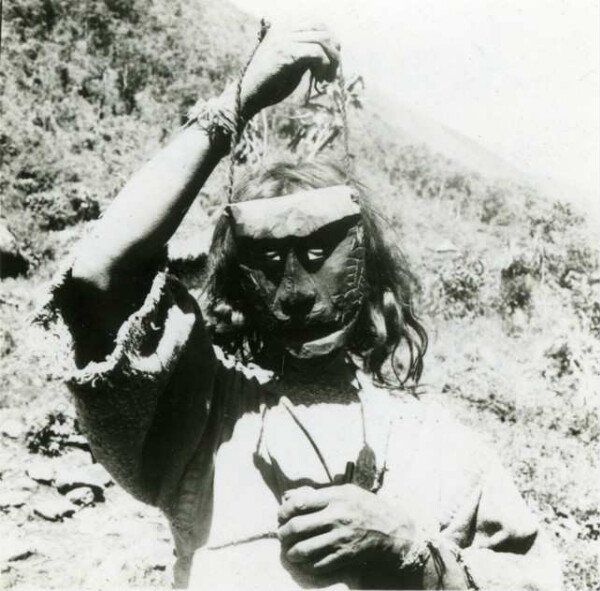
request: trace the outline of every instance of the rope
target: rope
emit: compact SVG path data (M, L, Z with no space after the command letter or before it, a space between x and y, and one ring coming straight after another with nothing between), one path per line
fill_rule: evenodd
M241 93L243 78L260 44L266 35L271 25L263 18L261 21L261 27L258 35L258 39L256 44L244 66L237 82L236 89L234 115L235 123L235 132L231 135L229 168L228 179L227 202L231 204L233 196L235 168L235 149L240 139L243 126L241 120Z
M353 182L353 164L349 149L349 130L346 107L347 101L347 96L345 80L341 60L338 66L338 82L341 100L340 107L340 111L342 119L342 137L344 152L344 169L347 181L350 186Z
M280 399L283 406L288 412L294 421L306 437L316 454L325 471L330 482L333 482L334 480L323 455L317 444L307 429L296 415L292 408L291 402L284 395Z
M266 539L278 539L278 535L276 531L269 531L239 539L224 543L216 545L207 545L202 549L211 551L224 549Z

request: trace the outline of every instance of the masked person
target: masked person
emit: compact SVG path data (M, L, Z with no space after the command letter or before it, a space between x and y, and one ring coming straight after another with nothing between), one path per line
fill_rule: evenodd
M197 588L272 588L325 587L352 588L555 589L560 585L556 558L507 473L475 437L436 409L401 390L401 380L419 378L427 336L412 311L410 277L405 262L389 240L368 194L357 196L337 167L323 162L281 163L245 179L217 224L210 252L204 311L178 280L162 271L165 247L212 170L229 149L236 96L230 88L196 112L192 122L130 180L76 250L73 264L56 284L38 320L60 337L67 381L95 456L124 488L139 499L160 507L170 522L176 546L175 584ZM339 60L339 48L325 28L319 26L290 30L270 29L245 71L239 97L243 121L290 95L308 70L319 80L333 80ZM385 387L385 364L398 374L397 388ZM399 347L410 353L402 376L396 358ZM231 354L253 363L232 362Z

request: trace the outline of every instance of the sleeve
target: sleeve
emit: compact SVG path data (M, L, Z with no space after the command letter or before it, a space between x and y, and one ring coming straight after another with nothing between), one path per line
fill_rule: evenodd
M492 452L483 454L487 464L481 480L475 491L463 505L443 533L445 538L450 538L460 549L460 555L466 570L467 580L472 581L472 588L484 590L501 590L505 589L551 591L562 589L562 578L560 560L545 531L541 528L516 487L511 476Z
M123 487L140 500L166 509L175 499L178 484L206 429L218 368L218 364L197 303L178 280L163 272L157 273L142 304L120 327L111 352L102 361L93 361L82 367L76 365L77 341L85 331L69 329L73 300L69 295L72 285L70 271L66 271L52 287L46 301L34 318L34 324L44 329L46 341L51 340L51 347L44 348L52 364L73 395L80 423L89 441L94 455Z

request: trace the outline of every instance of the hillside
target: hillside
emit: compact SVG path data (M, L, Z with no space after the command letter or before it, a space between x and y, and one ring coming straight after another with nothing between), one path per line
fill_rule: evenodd
M59 0L16 0L3 6L1 97L2 214L29 266L27 275L0 280L0 521L5 534L0 544L2 587L166 586L172 561L169 528L157 512L131 500L120 488L102 483L92 490L92 503L62 521L48 521L39 507L65 500L39 476L50 469L55 473L91 461L73 423L73 411L47 360L36 351L26 324L49 280L89 222L98 217L128 176L174 132L197 97L214 95L235 75L254 42L257 24L218 0L103 0L93 3ZM410 113L389 113L355 80L350 80L351 142L359 177L372 191L420 281L420 310L432 338L423 381L429 396L442 397L462 421L474 426L499 452L516 477L519 488L544 521L564 557L567 589L597 588L599 582L596 559L600 528L598 508L598 390L600 379L600 281L597 245L583 215L567 200L548 199L470 141L426 124L411 124ZM286 103L252 124L239 151L240 169L282 153L310 154L324 139L339 133L340 120L332 101L340 98L332 86L302 121L297 119L301 98ZM222 198L225 174L223 164L203 191L171 245L173 268L195 289L211 224ZM339 138L322 151L339 153Z
M447 157L467 170L473 170L491 180L507 181L534 188L544 200L558 200L572 205L584 215L592 217L593 223L600 224L600 204L597 194L591 194L580 188L553 179L554 171L548 171L547 178L539 178L515 167L476 141L454 130L448 128L430 119L416 110L376 91L366 89L366 95L373 109L402 145L420 144L427 146L429 150Z

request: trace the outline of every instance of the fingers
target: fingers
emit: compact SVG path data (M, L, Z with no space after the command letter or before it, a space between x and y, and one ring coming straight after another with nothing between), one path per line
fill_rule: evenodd
M341 58L340 51L341 49L339 41L327 30L312 30L310 31L301 31L294 34L294 41L302 43L318 44L326 56L327 60L321 60L317 68L311 68L315 77L320 81L322 80L333 81L335 77Z
M275 43L279 43L283 40L294 42L320 43L324 48L331 49L332 55L339 54L341 47L338 39L330 30L323 26L318 27L304 27L291 29L285 28L278 28L270 30L264 42Z
M326 79L330 75L333 65L326 53L323 49L321 45L314 43L297 43L294 47L294 51L301 63L310 69L314 77L319 81Z
M335 77L339 62L339 45L326 28L318 24L314 25L287 27L272 27L258 48L244 74L241 97L245 116L249 118L267 106L275 104L289 96L299 85L305 73L309 68L317 81L332 81Z
M326 80L330 81L334 80L340 60L340 44L337 39L325 25L313 23L291 29L277 28L270 31L270 43L276 43L284 39L288 40L293 43L295 53L298 57L310 60L309 66L313 74L318 81Z
M322 510L315 512L293 517L278 529L278 535L283 544L287 546L307 537L323 533L332 527L331 519L326 515L327 511Z
M325 554L323 556L315 561L312 566L313 570L323 573L334 571L347 564L353 561L354 558L351 553L347 552L342 548L340 548Z
M342 531L332 531L300 541L293 545L286 553L286 557L290 562L297 563L313 563L315 566L325 560L327 567L335 560L332 556L327 562L326 558L330 555L339 555L342 547L348 541L346 533Z
M301 31L293 33L293 38L295 42L302 42L317 43L321 44L328 54L330 54L334 57L339 58L339 54L341 49L341 46L338 39L327 30L320 30L318 31Z
M298 515L315 512L327 507L328 503L331 498L331 493L329 489L314 489L310 487L300 487L300 488L289 491L284 495L283 501L278 511L278 519L280 524L283 524L293 517Z
M313 74L318 81L324 81L332 82L335 78L339 66L340 60L339 51L327 46L319 44L319 46L323 53L323 57L320 57L317 63L310 66L310 68Z

